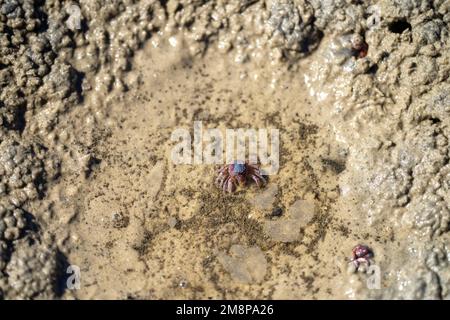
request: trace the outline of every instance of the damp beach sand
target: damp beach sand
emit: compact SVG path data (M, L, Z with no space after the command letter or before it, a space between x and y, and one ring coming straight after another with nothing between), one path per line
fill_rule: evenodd
M450 91L449 37L450 5L447 1L305 1L301 0L259 1L238 0L224 1L81 1L75 4L57 0L41 1L0 0L0 299L448 299L450 295L449 243L450 197L449 133ZM193 133L195 122L201 122L204 129L278 129L280 138L279 169L261 189L252 183L229 194L214 185L219 165L203 164L175 164L170 157L176 142L170 137L179 128ZM351 264L352 249L360 243L371 249L370 270ZM65 287L68 267L82 275L78 290Z

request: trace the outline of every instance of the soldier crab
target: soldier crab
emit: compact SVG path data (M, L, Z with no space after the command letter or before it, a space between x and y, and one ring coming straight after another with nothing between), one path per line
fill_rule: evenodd
M226 192L234 192L238 186L245 186L248 180L252 180L260 187L266 184L266 180L260 170L258 166L251 164L247 163L240 163L236 161L232 164L228 164L221 167L218 172L218 176L215 181L217 186L224 190Z

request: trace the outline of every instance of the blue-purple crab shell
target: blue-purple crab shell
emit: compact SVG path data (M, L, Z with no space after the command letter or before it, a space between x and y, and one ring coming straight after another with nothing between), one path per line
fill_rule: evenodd
M246 185L248 180L253 181L260 187L264 186L267 182L257 165L249 164L248 162L242 163L235 162L232 164L228 164L221 167L218 172L218 176L215 182L217 186L221 188L224 192L228 192L232 193L236 190L238 186L242 187Z

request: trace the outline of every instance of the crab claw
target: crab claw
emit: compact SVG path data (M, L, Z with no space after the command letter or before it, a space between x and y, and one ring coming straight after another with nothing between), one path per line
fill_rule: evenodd
M246 184L246 180L245 176L239 175L238 176L237 174L236 179L238 182L240 186L244 186Z

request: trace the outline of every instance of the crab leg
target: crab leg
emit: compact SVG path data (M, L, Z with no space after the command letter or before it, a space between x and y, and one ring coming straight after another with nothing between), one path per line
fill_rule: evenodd
M253 180L257 185L259 187L263 186L261 184L261 180L255 175L253 175L251 176Z
M222 167L218 170L219 175L220 174L225 174L223 173L227 170L227 166L224 166Z
M228 179L227 187L227 191L231 193L232 192L235 190L235 185L233 179Z
M259 178L260 182L261 180L263 185L267 183L266 179L261 175L260 174L255 172L254 174L253 172L252 178L256 177L258 180Z
M224 192L227 192L227 187L230 179L229 177L225 179L221 186Z
M226 178L226 176L222 173L220 173L218 177L217 177L215 181L216 185L217 185L221 186Z

